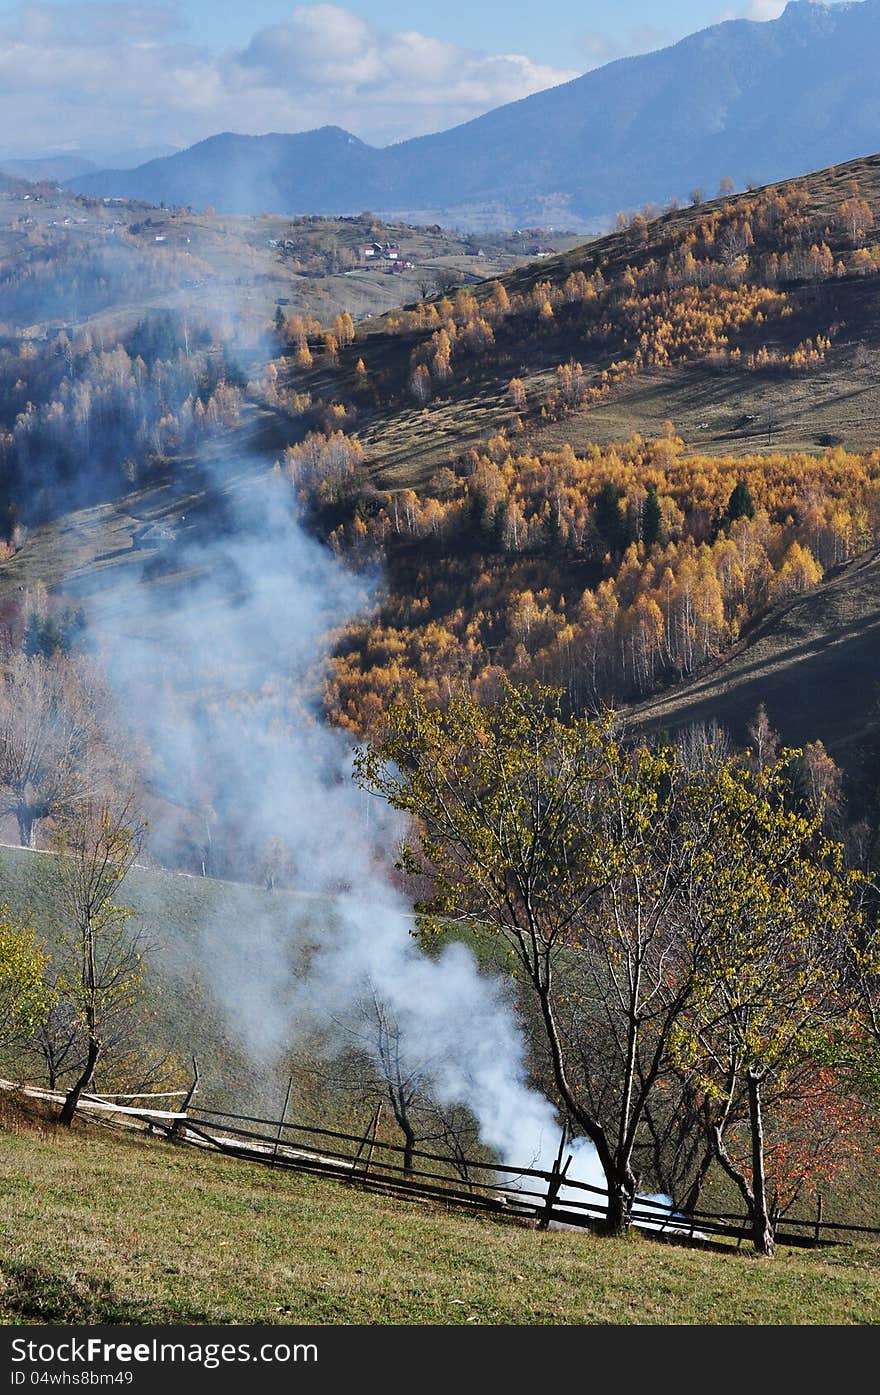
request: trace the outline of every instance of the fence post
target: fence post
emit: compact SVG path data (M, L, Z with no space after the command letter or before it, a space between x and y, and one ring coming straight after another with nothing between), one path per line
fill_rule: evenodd
M360 1175L365 1179L368 1174L375 1146L379 1122L383 1111L382 1103L378 1102L370 1123L353 1159L349 1176L349 1181L353 1181L357 1173L357 1166L366 1149L367 1156Z
M564 1123L558 1151L548 1178L548 1185L543 1214L538 1223L538 1229L544 1230L548 1228L554 1207L560 1190L569 1166L572 1161L572 1154L567 1157L565 1164L561 1166L562 1159L567 1137L567 1124Z
M272 1153L272 1158L273 1162L276 1160L279 1146L285 1125L287 1112L289 1105L293 1082L293 1077L290 1076L288 1083L282 1115Z
M821 1191L817 1191L817 1215L814 1230L814 1240L817 1245L820 1240L821 1229L822 1225L823 1203L823 1199Z
M378 1128L382 1113L383 1107L381 1101L377 1106L373 1120L366 1160L364 1165L363 1174L365 1178L368 1174L375 1146Z
M193 1081L183 1103L180 1113L185 1116L198 1088L200 1081L200 1074L197 1059L194 1055L192 1059L193 1069ZM170 1129L169 1136L173 1138L178 1136L184 1123L184 1119L176 1119Z
M736 1249L740 1249L748 1227L750 1223L750 1217L745 1215L738 1235Z

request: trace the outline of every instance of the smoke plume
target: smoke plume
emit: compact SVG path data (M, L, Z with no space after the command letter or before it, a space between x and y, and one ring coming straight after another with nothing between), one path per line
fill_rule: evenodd
M285 878L301 892L316 894L307 972L292 970L290 948L270 925L245 924L234 942L207 923L200 933L215 995L259 1062L268 1063L291 1051L307 1033L339 1031L338 1049L351 1044L344 1031L368 989L378 995L399 1028L402 1055L414 1062L438 1104L466 1106L478 1122L481 1140L509 1164L551 1166L561 1130L552 1105L529 1085L526 1044L504 978L481 973L470 950L458 942L429 957L412 938L412 913L385 873L400 834L395 814L352 784L350 742L324 724L319 714L320 672L329 629L354 617L370 600L371 584L347 571L300 526L287 484L256 461L244 461L217 471L201 510L179 518L125 587L94 597L90 610L123 709L153 751L149 779L157 801L154 835L160 848L176 837L171 811L197 808L213 832L201 851L209 871L229 871L224 845L232 839L255 867L272 847L285 863ZM601 1173L591 1147L579 1147L576 1174L601 1186Z

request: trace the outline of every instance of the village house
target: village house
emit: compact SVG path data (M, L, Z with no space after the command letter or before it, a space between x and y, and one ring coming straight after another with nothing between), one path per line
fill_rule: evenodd
M383 260L389 262L396 263L401 260L401 255L399 245L388 242L382 243L372 242L361 245L361 257L366 260Z

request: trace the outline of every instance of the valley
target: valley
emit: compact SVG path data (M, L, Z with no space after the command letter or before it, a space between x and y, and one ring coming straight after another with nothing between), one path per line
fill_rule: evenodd
M10 1252L0 1249L0 1310L8 1321L686 1323L876 1322L877 1102L880 983L880 169L864 67L880 8L792 4L767 24L739 19L497 108L461 127L376 148L336 126L276 135L218 135L136 168L58 176L12 163L0 182L0 1072L62 1091L61 1122L10 1090L0 1102L5 1183L16 1200ZM180 1089L197 1056L205 1107L304 1119L398 1147L405 1175L420 1152L467 1188L470 1157L549 1178L548 1223L567 1176L602 1196L603 1218L584 1236L499 1224L333 1186L103 1131L77 1112L89 1092L140 1099ZM725 1253L649 1246L631 1233L635 1200L647 1194L676 1218L710 1204L739 1227ZM792 73L818 74L821 59L847 80L823 91L807 143ZM41 1227L57 1224L75 1154L83 1176L57 1263L41 1258ZM816 1209L815 1249L786 1253L784 1220ZM823 1250L822 1216L865 1227L865 1242ZM158 1270L174 1227L164 1188L187 1201L176 1259ZM102 1178L119 1211L93 1256ZM395 1254L367 1275L374 1225L393 1238ZM129 1244L140 1177L150 1212ZM674 132L674 158L654 168L664 129ZM301 1249L284 1251L283 1226L296 1226ZM743 1244L769 1263L744 1272Z

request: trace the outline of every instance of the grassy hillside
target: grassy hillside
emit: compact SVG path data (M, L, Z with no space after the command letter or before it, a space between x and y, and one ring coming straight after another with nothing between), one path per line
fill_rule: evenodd
M674 731L677 727L716 720L727 727L736 741L747 742L746 728L761 702L787 745L801 746L820 737L837 758L846 763L859 743L876 728L880 686L880 553L873 550L838 571L816 589L774 610L719 662L709 666L694 679L674 687L632 709L628 716L635 727Z
M280 377L292 434L314 429L313 401L338 403L338 420L358 440L340 471L337 446L317 447L314 436L285 455L286 469L316 528L356 565L379 559L389 582L378 615L342 636L326 704L333 718L360 731L369 727L396 693L415 683L433 700L458 680L491 694L500 671L561 685L574 706L627 702L694 674L727 653L765 616L880 539L878 320L880 297L880 156L780 185L628 222L617 233L472 288L418 302L358 327L354 340L333 350L296 329ZM745 489L743 513L727 513L738 487ZM868 722L874 695L859 707L859 728Z
M23 1120L14 1106L3 1100L0 1177L6 1202L0 1257L0 1321L18 1323L491 1324L860 1324L880 1321L880 1250L865 1246L816 1253L781 1252L773 1262L759 1262L742 1251L723 1255L671 1248L633 1235L626 1242L608 1242L587 1234L539 1232L421 1204L379 1198L327 1181L290 1175L83 1125L68 1133Z
M424 227L372 218L296 218L276 216L227 217L120 200L82 198L47 184L34 187L0 173L0 251L5 265L0 288L0 330L39 339L63 326L69 334L87 329L108 334L124 331L151 309L171 308L193 316L228 317L246 337L259 338L271 324L277 305L311 312L329 323L338 312L348 311L357 319L392 308L440 275L456 282L505 272L525 261L536 237L489 237L478 260L469 238L438 226ZM367 263L361 255L362 245L374 239L396 243L412 268L394 275L388 262ZM55 260L66 265L65 275L49 282L45 271ZM560 235L551 246L570 246L577 238Z
M333 907L317 898L135 866L127 878L120 899L137 912L131 928L141 936L145 970L144 1005L137 1031L138 1044L155 1058L171 1053L177 1063L170 1071L176 1085L186 1088L191 1074L190 1057L196 1054L203 1077L200 1098L219 1107L231 1102L244 1111L254 1104L280 1113L286 1081L285 1067L273 1056L264 1059L254 1049L253 1018L267 985L277 981L279 961L295 974L305 947L331 918ZM31 922L51 953L56 951L66 919L55 854L0 846L0 900ZM39 1062L13 1055L6 1068L36 1082L41 1079ZM307 1073L297 1083L302 1087L301 1108L310 1108Z
M137 866L128 875L118 899L135 911L130 930L140 935L145 969L142 1000L127 1045L135 1066L110 1055L109 1074L98 1073L103 1089L186 1088L191 1080L190 1056L197 1055L202 1078L196 1105L279 1119L290 1078L293 1082L287 1118L361 1134L371 1118L375 1098L358 1090L354 1073L336 1058L331 1062L317 1041L296 1036L296 1021L290 1020L290 1049L261 1047L260 1018L276 1002L283 1005L285 980L304 973L311 945L334 928L334 906L329 899ZM28 920L51 955L56 955L66 921L56 855L0 845L0 902ZM823 1185L826 1220L869 1226L880 1225L875 1148L870 1144L862 1157L844 1166L834 1183ZM28 1083L47 1084L41 1057L15 1049L0 1055L0 1077ZM502 943L454 928L449 933L465 939L486 972L511 972ZM707 1210L740 1212L741 1201L721 1172L713 1168L702 1201ZM381 1140L398 1145L401 1136L387 1109L378 1134ZM813 1215L814 1197L807 1190L792 1211L801 1218Z
M736 256L748 255L747 281L760 280L761 255L825 243L836 260L852 251L853 243L840 225L840 208L856 181L862 198L880 215L880 156L873 156L767 189L668 212L558 255L534 262L501 278L509 297L526 301L542 284L561 294L571 274L602 275L605 287L597 302L554 304L554 317L537 329L529 306L511 315L487 349L462 356L462 364L422 412L406 389L412 346L430 335L424 330L401 331L398 313L367 323L334 376L344 395L355 357L363 356L370 380L380 384L380 403L362 428L375 481L384 488L423 487L440 464L512 421L507 385L512 376L523 378L530 406L523 418L531 446L621 440L635 431L649 438L670 418L691 450L749 452L766 445L769 428L774 449L821 449L828 435L852 450L873 446L880 420L880 397L875 360L880 279L875 276L794 274L777 282L790 302L786 316L750 325L730 340L747 350L765 345L784 354L806 338L831 331L832 347L816 371L803 376L774 370L756 372L727 361L722 372L698 344L683 345L660 370L648 363L631 380L624 373L600 402L566 413L562 422L541 418L540 403L552 389L556 367L574 356L593 383L613 364L630 360L637 345L620 310L634 293L627 273L643 274L653 264L644 295L663 288L667 263L690 250L707 265L706 284L723 283ZM798 190L797 215L791 227L783 216L749 247L704 248L698 230L708 221L721 231L755 202ZM880 245L880 221L857 240L868 249ZM314 377L326 390L328 371L318 364ZM475 293L482 303L492 294L489 282Z

